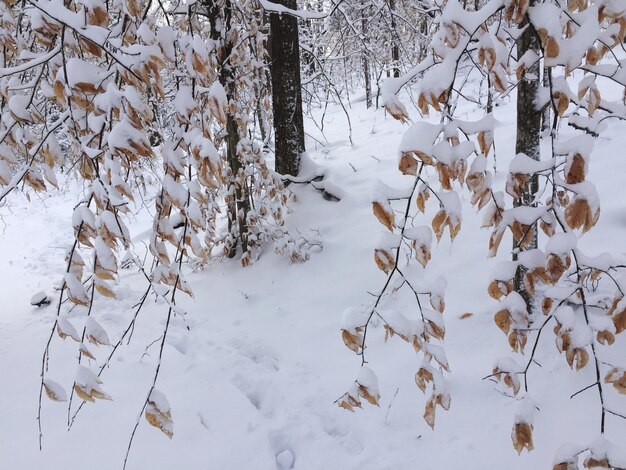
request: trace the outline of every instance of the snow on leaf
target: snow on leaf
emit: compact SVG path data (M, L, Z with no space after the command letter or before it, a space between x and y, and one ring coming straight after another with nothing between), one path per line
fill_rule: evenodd
M77 331L69 320L65 317L59 316L57 319L57 332L60 337L64 339L68 336L72 338L74 341L79 342L81 341L80 337Z
M358 386L358 394L373 405L379 406L380 392L379 394L378 381L376 375L368 366L362 366L357 377L356 382Z
M97 346L102 345L110 345L108 335L104 329L92 316L88 316L86 323L86 336L89 341L93 344Z
M43 382L44 389L48 397L53 401L62 402L68 402L68 397L66 392L62 386L56 382L50 379L46 378Z
M101 386L102 382L97 375L85 366L79 365L77 374L74 385L74 390L78 397L86 401L93 402L97 399L111 400L110 396L102 390Z
M145 417L149 424L161 430L168 438L172 439L173 435L173 424L169 402L164 394L155 388L153 388L150 393L145 411Z

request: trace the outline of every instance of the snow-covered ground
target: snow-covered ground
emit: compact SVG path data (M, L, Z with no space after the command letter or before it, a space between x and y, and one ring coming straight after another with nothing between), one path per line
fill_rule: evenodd
M380 182L403 187L411 182L397 171L397 146L406 127L379 111L366 110L363 102L353 102L350 109L354 146L348 145L345 119L339 107L330 108L325 128L326 146L308 140L310 158L325 171L324 186L342 200L330 201L310 185L292 185L299 199L287 221L292 231L321 237L324 247L305 264L294 264L268 250L254 266L242 268L235 262L213 262L204 271L187 273L196 298L183 300L187 317L174 319L166 344L158 388L166 394L172 407L174 434L172 441L141 419L128 464L129 469L429 469L550 469L556 449L566 441L587 444L597 435L600 405L594 389L570 399L570 395L596 380L591 366L575 374L557 353L550 333L541 342L536 359L542 365L530 369L530 392L539 409L534 422L535 451L518 456L511 443L511 428L516 410L515 400L500 393L492 382L484 379L498 357L510 355L506 338L493 323L493 302L486 292L491 266L508 256L504 249L496 260L487 260L488 231L483 231L465 192L463 229L453 245L444 240L433 251L432 272L445 274L448 280L445 317L452 406L449 412L438 410L435 432L422 419L425 398L413 381L419 362L412 349L396 338L384 344L382 325L371 333L368 354L369 365L377 373L382 397L379 408L368 405L354 414L341 409L333 402L347 390L358 372L361 360L343 345L339 328L343 310L367 304L386 279L373 262L373 248L384 229L372 215L371 196ZM41 290L51 294L64 269L63 255L71 238L71 211L80 196L67 192L35 197L30 204L16 194L9 207L1 208L0 261L0 405L0 469L121 469L131 431L149 389L158 354L158 341L167 313L166 305L151 298L141 313L130 345L125 344L103 376L103 387L114 399L86 404L68 432L66 405L43 399L43 451L38 451L37 408L42 352L56 313L54 305L35 309L28 304L32 295ZM626 171L624 124L613 120L596 144L589 179L597 184L603 210L598 227L583 237L582 245L592 254L608 251L618 255L626 253L626 211L623 188ZM145 289L143 277L130 268L120 276L118 302L98 298L94 313L114 342L132 316L133 307ZM75 374L76 344L53 337L49 376L69 389ZM513 107L497 108L498 185L502 186L514 146ZM132 229L137 253L143 254L148 217L139 215ZM608 416L607 438L624 443L626 422ZM407 316L416 314L413 304L396 299ZM610 387L606 395L624 412L624 404ZM323 141L320 131L309 124L309 132ZM464 312L475 313L468 319L459 319ZM480 118L460 112L459 118Z

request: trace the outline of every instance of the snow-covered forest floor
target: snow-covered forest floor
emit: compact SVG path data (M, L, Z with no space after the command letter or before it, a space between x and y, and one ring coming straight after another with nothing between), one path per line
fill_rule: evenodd
M540 410L534 421L535 451L518 456L511 443L511 428L516 410L516 402L483 376L490 374L495 360L510 353L507 340L492 321L495 303L486 293L491 268L510 254L503 248L495 260L486 258L490 230L483 230L465 192L462 230L452 246L446 238L433 250L432 272L447 275L445 322L452 405L448 412L438 409L434 432L422 419L425 398L413 381L420 359L397 337L384 344L382 324L369 333L368 361L378 376L381 394L380 408L368 405L354 414L341 409L333 402L347 390L358 372L361 360L345 347L339 334L342 311L367 305L386 279L373 260L373 248L384 230L372 214L372 196L381 182L403 188L412 182L397 171L397 148L406 126L356 100L349 106L354 145L350 147L345 117L340 106L329 107L323 135L308 121L307 131L324 144L308 139L309 159L304 171L323 170L324 180L315 184L340 198L340 202L329 200L310 184L291 185L298 198L287 221L290 231L324 244L306 263L294 264L267 248L260 261L244 269L235 261L216 260L202 271L187 273L196 298L181 300L188 315L174 318L165 348L159 388L166 393L172 408L175 435L171 441L141 420L128 462L128 469L425 469L548 469L561 443L587 443L598 434L600 407L595 389L569 397L596 380L592 366L573 373L556 350L551 330L542 338L529 379L529 392ZM32 295L40 290L52 295L64 269L64 254L71 240L71 210L81 197L71 182L68 190L27 201L17 193L1 211L0 228L0 299L0 469L121 469L128 441L152 379L167 306L151 297L138 319L130 345L125 344L101 378L113 400L85 404L68 433L66 405L43 400L43 451L38 451L37 406L42 352L56 313L54 304L39 309L28 305ZM609 119L607 131L597 140L588 179L597 185L603 211L597 229L582 237L581 244L591 255L608 251L619 257L626 253L626 208L623 189L626 170L624 123ZM95 308L113 343L131 318L133 307L145 289L145 278L132 268L121 271L117 301L98 299ZM514 147L514 106L496 107L497 186L502 189ZM51 350L50 375L69 388L75 373L74 346L56 339ZM137 254L143 257L150 215L138 211L135 223L129 223ZM607 439L624 443L626 421L607 417ZM408 317L416 313L414 305L401 295L394 301ZM616 392L610 386L605 393L619 411L625 412ZM462 107L456 114L460 119L480 118L481 114L464 114ZM622 344L612 352L626 354L625 338L617 337Z

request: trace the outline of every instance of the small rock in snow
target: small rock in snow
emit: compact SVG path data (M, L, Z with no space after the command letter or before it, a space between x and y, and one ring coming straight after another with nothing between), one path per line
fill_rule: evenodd
M41 307L47 305L51 303L50 299L45 292L41 291L33 295L30 300L30 304L34 306Z
M276 460L279 470L285 470L293 468L293 466L295 459L293 453L289 449L285 449L276 455Z

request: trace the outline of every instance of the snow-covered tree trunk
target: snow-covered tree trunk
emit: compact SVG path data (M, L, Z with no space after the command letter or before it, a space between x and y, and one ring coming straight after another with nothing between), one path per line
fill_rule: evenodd
M540 161L540 140L542 117L542 113L537 104L537 96L540 84L540 63L537 59L525 72L518 85L517 104L517 128L515 154L523 153L535 161ZM538 36L533 26L526 17L521 25L526 27L517 41L518 61L526 54L541 55L541 49ZM538 189L538 178L536 174L531 176L529 180L524 186L522 195L514 200L514 206L531 206ZM520 264L516 273L514 285L515 290L523 297L530 309L531 303L528 293L523 285L523 269ZM532 240L526 249L532 249L537 248L537 229L536 225L529 228L532 232ZM521 240L516 240L514 236L513 243L513 259L517 261L517 253L520 249ZM530 0L530 6L534 5L536 1Z
M298 175L301 155L305 151L302 106L298 20L294 16L271 13L270 18L270 40L269 49L271 61L270 68L272 79L272 93L274 118L276 171L281 174ZM295 0L276 0L277 3L294 10L298 8Z

